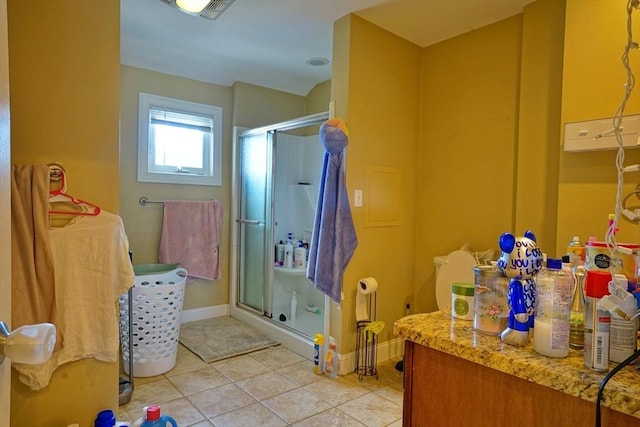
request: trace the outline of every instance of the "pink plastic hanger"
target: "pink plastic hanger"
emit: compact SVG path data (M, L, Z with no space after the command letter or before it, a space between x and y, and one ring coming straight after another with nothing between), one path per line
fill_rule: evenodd
M69 203L80 206L84 209L80 211L68 210L69 211L49 209L49 214L68 215L82 215L95 216L99 214L101 210L98 206L80 199L78 199L66 193L66 175L64 169L60 166L56 164L50 164L52 180L56 181L60 181L60 188L50 191L49 203Z

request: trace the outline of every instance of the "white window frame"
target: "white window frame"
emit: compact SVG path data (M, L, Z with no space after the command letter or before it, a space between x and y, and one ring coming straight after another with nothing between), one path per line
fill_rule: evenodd
M139 97L138 142L138 159L137 178L138 182L165 183L199 185L222 186L222 107L192 102L140 92ZM151 108L157 108L180 112L187 114L210 116L213 120L212 140L210 149L213 155L212 170L210 175L185 174L178 171L174 173L161 173L152 171L149 164L151 154L149 144L149 113Z

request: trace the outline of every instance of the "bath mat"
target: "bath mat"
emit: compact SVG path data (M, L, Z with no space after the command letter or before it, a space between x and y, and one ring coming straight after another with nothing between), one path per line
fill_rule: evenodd
M207 363L278 345L279 343L262 334L253 328L237 320L227 316L223 316L185 323L181 325L179 341L191 351Z

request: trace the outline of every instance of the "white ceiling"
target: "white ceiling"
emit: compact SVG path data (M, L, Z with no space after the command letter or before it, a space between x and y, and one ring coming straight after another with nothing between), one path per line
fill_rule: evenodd
M158 0L121 0L121 63L127 65L227 86L240 81L305 96L316 84L331 79L331 64L319 67L306 65L305 60L312 57L331 58L333 22L346 14L354 12L365 19L422 47L427 46L520 13L523 6L535 0L236 0L214 21L184 14Z

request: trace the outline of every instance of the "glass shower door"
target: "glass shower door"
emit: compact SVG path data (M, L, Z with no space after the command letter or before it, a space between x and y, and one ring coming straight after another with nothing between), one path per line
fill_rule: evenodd
M259 132L241 135L239 139L240 169L240 196L239 217L237 221L239 229L239 254L238 273L239 283L238 303L243 306L259 312L269 317L272 316L272 300L271 263L265 260L273 258L273 250L271 246L272 222L271 217L273 132Z

